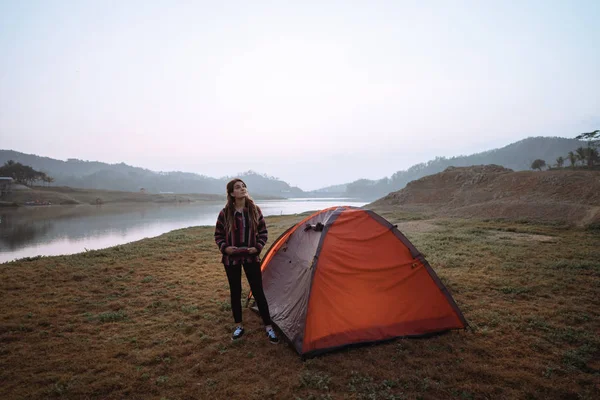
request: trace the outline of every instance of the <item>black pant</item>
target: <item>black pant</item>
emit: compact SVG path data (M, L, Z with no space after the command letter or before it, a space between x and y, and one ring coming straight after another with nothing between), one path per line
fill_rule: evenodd
M271 320L268 305L263 289L261 271L259 263L244 263L243 267L253 295L256 301L261 316L263 321L264 325L271 325ZM242 323L242 317L241 294L242 291L241 276L241 271L242 265L230 265L225 267L230 289L231 301L231 306L235 323Z

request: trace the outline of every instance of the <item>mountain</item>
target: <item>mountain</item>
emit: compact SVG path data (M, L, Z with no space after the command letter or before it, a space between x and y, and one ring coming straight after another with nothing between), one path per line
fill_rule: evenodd
M390 178L386 177L379 180L372 180L362 179L347 184L345 195L352 197L361 197L374 199L404 188L408 182L443 171L448 167L462 167L475 165L494 164L517 171L529 170L533 161L537 159L545 160L548 165L555 164L557 158L561 156L566 159L568 152L572 151L581 146L586 147L588 142L573 139L554 137L531 137L508 145L504 147L470 155L449 158L438 157L425 163L416 164L408 169L395 172Z
M255 194L285 197L349 197L375 200L391 192L402 189L407 183L425 176L440 172L451 166L458 167L489 164L495 164L517 171L530 169L531 163L536 159L544 159L549 166L560 156L566 158L568 152L582 146L587 146L587 142L574 139L551 137L530 137L504 147L470 155L449 158L438 157L425 163L416 164L406 170L397 171L390 176L377 180L360 179L350 183L334 185L308 192L302 190L276 178L250 171L240 174ZM122 163L110 164L94 161L84 161L76 159L59 160L7 150L0 150L0 165L11 159L48 174L55 179L54 185L83 188L131 191L138 191L142 188L151 193L169 192L186 193L224 194L225 183L232 177L214 178L193 173L179 172L156 172Z
M121 163L117 164L110 164L94 161L86 161L75 159L69 159L65 161L7 150L0 150L0 165L10 160L30 166L36 170L41 171L54 178L53 186L66 186L80 188L114 190L136 192L143 188L150 193L159 193L164 192L185 193L225 194L225 185L232 177L214 178L193 173L181 172L157 172ZM239 175L256 194L271 196L286 197L302 196L304 192L297 187L293 187L279 179L252 171L247 171Z
M315 195L321 195L325 196L329 195L333 195L346 194L347 184L339 184L337 185L333 185L322 188L308 192L309 193Z

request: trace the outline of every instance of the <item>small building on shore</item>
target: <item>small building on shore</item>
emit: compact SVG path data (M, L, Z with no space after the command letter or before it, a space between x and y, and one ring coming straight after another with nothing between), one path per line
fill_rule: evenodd
M11 177L0 177L0 198L11 192L14 181L15 180Z

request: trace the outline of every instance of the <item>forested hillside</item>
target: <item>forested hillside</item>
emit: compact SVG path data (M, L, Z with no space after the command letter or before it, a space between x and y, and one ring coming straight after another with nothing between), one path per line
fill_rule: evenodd
M309 192L305 192L277 178L252 171L248 171L239 175L247 182L253 193L286 197L321 196L343 196L375 199L403 188L408 182L443 171L450 166L458 167L477 165L495 164L518 171L530 169L533 160L545 160L548 165L553 164L558 157L563 157L587 143L581 140L555 137L532 137L511 144L504 147L470 155L449 158L437 157L427 162L414 165L406 170L397 171L390 176L377 180L360 179L347 184L337 184ZM189 172L157 172L128 165L124 163L112 164L74 159L64 161L7 150L0 150L0 164L13 160L43 172L55 179L52 185L82 188L130 191L138 191L142 188L151 193L171 192L176 193L193 193L222 194L226 183L230 177L216 178ZM392 166L398 160L389 160Z
M110 164L94 161L87 161L72 159L65 161L7 150L0 150L0 165L10 160L31 166L35 170L42 171L54 179L53 186L66 186L78 188L116 190L135 192L144 188L146 192L155 193L167 192L180 193L191 193L224 194L225 185L229 177L214 178L193 173L183 172L157 172L146 169L131 166L124 163ZM303 193L299 188L293 187L281 180L251 171L247 171L239 175L245 180L254 193L265 195L280 196L295 196Z
M530 169L532 162L537 159L546 160L548 165L553 164L558 157L565 157L569 152L586 145L585 141L574 139L551 137L532 137L511 144L504 147L470 155L449 158L438 157L425 163L416 164L407 170L398 171L388 177L378 180L361 179L348 184L346 192L348 196L366 196L372 198L378 198L392 192L402 189L408 182L443 171L449 166L458 167L492 164L499 165L517 171Z

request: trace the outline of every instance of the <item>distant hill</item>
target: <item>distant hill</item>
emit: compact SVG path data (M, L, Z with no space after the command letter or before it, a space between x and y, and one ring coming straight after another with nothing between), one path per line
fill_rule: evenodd
M347 184L340 184L336 185L333 185L322 188L308 192L309 193L316 195L334 195L345 194L347 189Z
M112 190L135 192L143 188L150 193L162 193L169 192L181 194L185 193L224 194L226 184L232 177L214 178L193 173L181 172L157 172L121 163L117 164L110 164L94 161L86 161L75 159L69 159L65 161L7 150L0 150L0 165L10 160L30 166L36 170L44 172L55 179L53 186L65 186L77 188ZM305 193L300 189L278 179L251 171L247 171L237 176L245 180L254 193L263 195L285 197L301 196Z
M504 147L470 155L449 158L438 157L425 163L416 164L407 170L397 171L389 177L378 180L361 179L347 184L346 195L354 197L378 198L387 194L405 187L407 183L425 176L440 172L451 166L458 167L475 165L496 164L516 171L523 170L529 170L532 162L536 159L545 160L548 165L554 164L559 156L566 158L568 152L582 146L586 146L588 142L573 139L554 137L531 137L508 145Z
M416 164L406 170L397 171L390 176L377 180L360 179L350 183L333 185L312 191L306 192L279 179L252 171L248 171L239 175L247 182L253 193L269 196L292 197L348 197L368 199L376 199L405 187L408 182L443 171L450 166L456 167L489 164L494 164L515 170L528 170L535 159L545 160L548 165L554 164L559 156L566 158L569 151L574 151L577 147L586 146L587 142L574 139L551 137L532 137L511 144L504 147L470 155L449 158L438 157L425 163ZM215 178L188 172L157 172L121 163L117 164L110 164L94 161L84 161L76 159L59 160L7 150L0 150L0 164L12 159L30 166L55 178L54 186L67 186L80 188L128 191L138 191L144 187L148 193L174 192L179 194L188 193L223 194L225 185L230 177Z
M391 208L430 213L434 215L466 217L515 219L569 222L581 225L600 224L600 171L573 170L567 169L547 171L515 171L496 165L481 165L468 167L450 167L443 171L411 182L402 190L391 193L369 205L379 211Z

